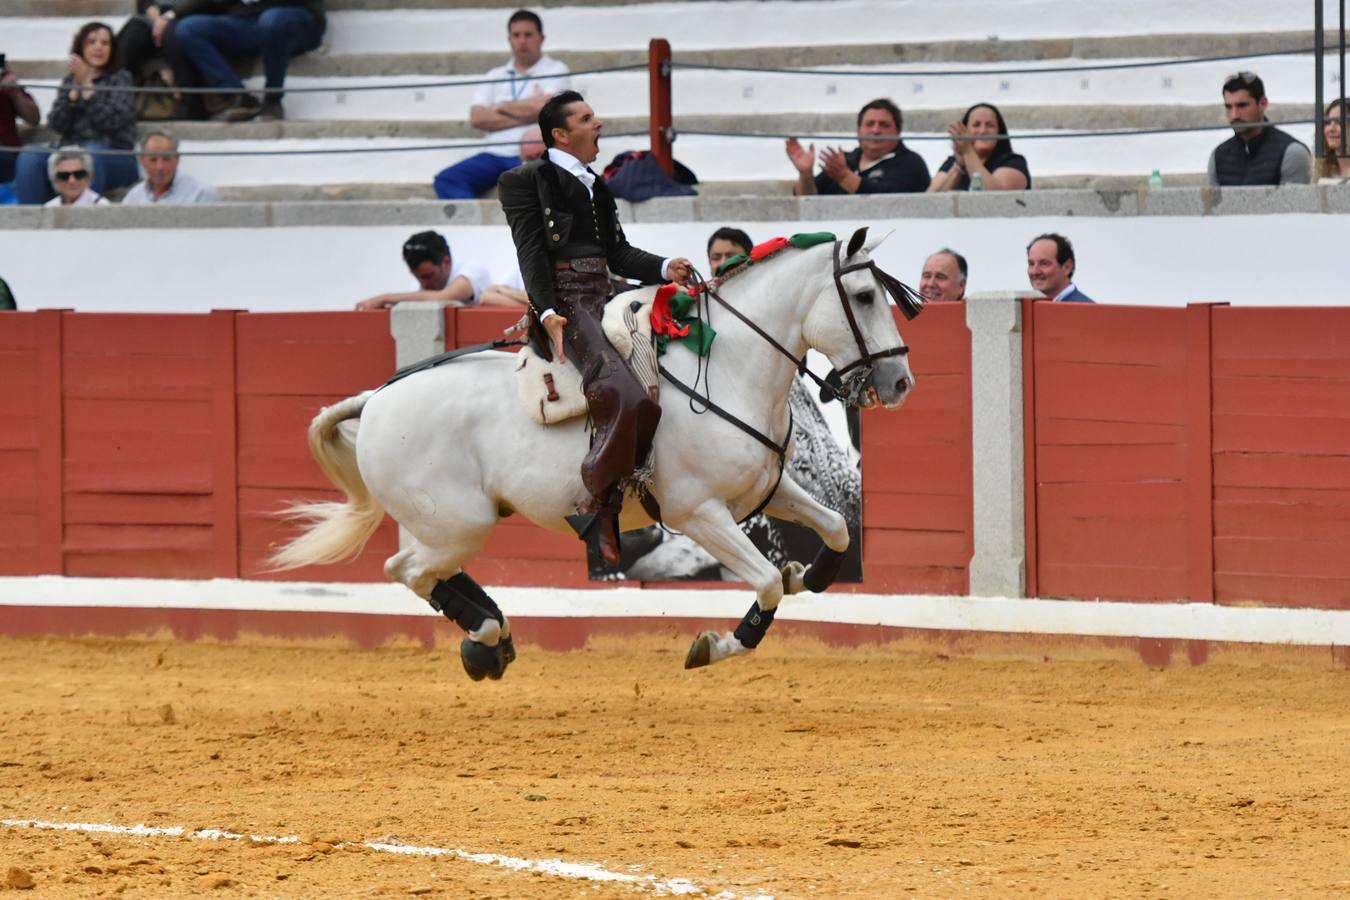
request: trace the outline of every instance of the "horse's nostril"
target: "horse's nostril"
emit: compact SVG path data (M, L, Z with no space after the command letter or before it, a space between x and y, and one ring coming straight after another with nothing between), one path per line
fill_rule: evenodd
M896 390L898 395L902 396L906 393L910 386L908 379L903 379L903 378L896 382Z

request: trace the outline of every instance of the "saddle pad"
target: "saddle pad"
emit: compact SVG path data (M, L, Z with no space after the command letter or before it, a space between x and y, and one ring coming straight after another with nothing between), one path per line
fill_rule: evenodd
M519 352L516 370L518 394L529 416L540 425L551 425L586 414L587 409L580 372L570 362L562 364L545 360L528 345ZM602 326L610 342L629 363L642 384L650 390L656 389L658 376L650 322L651 305L655 295L654 289L647 288L623 293L608 302L602 320Z

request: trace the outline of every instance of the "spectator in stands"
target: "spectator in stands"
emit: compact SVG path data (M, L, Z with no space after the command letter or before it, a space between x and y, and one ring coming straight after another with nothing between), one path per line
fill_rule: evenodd
M273 121L283 119L283 88L290 58L319 48L327 25L324 0L181 0L169 15L176 21L174 31L177 44L209 85L225 92L235 92L230 102L217 116L232 123L259 118ZM243 86L229 59L260 57L263 61L265 88L261 99L243 91Z
M1324 111L1323 128L1324 155L1317 163L1317 175L1321 183L1350 183L1350 154L1342 155L1340 151L1342 136L1342 128L1341 117L1346 110L1346 97L1330 102Z
M542 133L540 127L536 124L531 126L522 134L519 145L518 157L521 163L528 162L543 156L547 149L542 139Z
M1076 261L1072 244L1066 237L1052 232L1034 238L1027 248L1029 282L1034 289L1052 301L1092 303L1091 298L1081 292L1073 283L1073 278L1076 273Z
M128 70L136 86L155 87L200 87L200 76L178 44L175 29L176 16L173 3L166 0L136 0L136 15L129 17L117 34L115 40L115 68ZM174 94L137 94L137 112L139 120L188 119L207 119L200 93L185 93L177 100Z
M421 288L417 291L381 294L358 302L355 309L365 311L383 309L405 301L444 301L453 306L481 305L488 306L527 307L528 300L519 271L515 271L511 284L492 284L487 269L467 265L455 266L449 247L443 236L433 230L413 234L405 243L402 250L404 261Z
M979 175L983 190L1025 190L1031 188L1031 179L1025 158L1013 152L1005 120L999 110L993 104L981 103L969 108L959 122L950 123L946 129L952 137L953 154L944 162L928 188L929 192L970 190L972 176Z
M27 91L17 85L17 77L4 65L0 70L0 147L22 147L17 125L19 119L31 126L36 126L40 120L40 110L33 98ZM0 185L14 181L17 154L0 150Z
M739 255L749 256L754 244L748 234L742 230L730 227L722 227L713 232L706 243L710 277L715 276L722 264Z
M60 147L48 157L47 165L49 181L58 195L46 202L44 206L107 205L109 201L89 186L94 163L92 156L77 146Z
M123 201L124 205L182 205L220 202L220 197L215 188L179 171L178 139L163 131L155 131L146 135L141 142L139 161L147 177L129 190Z
M1212 153L1208 165L1208 182L1210 186L1249 186L1309 183L1311 179L1311 155L1307 147L1287 133L1269 124L1266 115L1268 101L1262 79L1250 71L1242 71L1229 76L1222 87L1226 116L1235 133L1233 137L1220 144Z
M544 35L540 16L522 8L511 15L507 27L512 60L487 72L486 78L502 80L479 86L470 109L469 121L473 127L485 132L494 141L517 142L529 127L536 124L540 110L550 97L571 87L568 66L542 53ZM519 165L523 157L496 150L478 153L442 170L434 177L433 184L437 198L451 200L473 199L494 187L500 175ZM542 156L542 150L531 157Z
M56 146L79 145L88 150L132 150L135 143L135 109L133 95L123 90L131 85L130 75L124 71L111 72L114 32L103 22L91 22L81 27L75 36L68 62L70 72L62 81L48 116L48 125L60 136ZM16 166L15 191L21 204L42 204L53 196L47 174L47 159L54 145L40 148L30 148L19 155ZM129 155L95 155L91 184L94 191L101 194L136 181L136 161Z
M804 149L795 137L786 141L786 153L798 173L795 195L924 192L930 184L929 170L921 156L905 147L900 137L903 121L901 110L892 101L883 98L871 101L859 111L857 121L859 147L846 153L840 147L823 148L821 152L821 172L812 177L816 157L814 143Z
M920 293L927 302L964 302L968 271L967 260L960 254L948 248L943 248L929 256L924 263L920 283Z

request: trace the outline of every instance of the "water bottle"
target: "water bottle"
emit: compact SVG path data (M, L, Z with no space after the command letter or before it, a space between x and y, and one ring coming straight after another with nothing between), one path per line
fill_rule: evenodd
M1154 169L1149 178L1149 186L1150 190L1157 189L1163 187L1163 180L1159 169Z
M971 174L970 178L969 191L973 192L985 190L981 173L976 172Z

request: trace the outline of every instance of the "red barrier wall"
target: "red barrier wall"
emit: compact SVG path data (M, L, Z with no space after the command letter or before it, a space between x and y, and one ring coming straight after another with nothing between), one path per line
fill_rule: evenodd
M1214 598L1222 603L1258 602L1275 605L1350 608L1350 309L1217 309L1213 318Z
M1350 309L1234 309L1198 304L1184 309L1028 303L1024 307L1027 511L1029 593L1040 596L1177 601L1350 608Z
M24 313L5 313L0 331L0 381L5 387L0 393L0 576L60 571L60 489L59 466L61 455L59 343L50 332L54 324L59 324L59 313Z
M1169 601L1178 599L1336 608L1350 607L1350 341L1350 310L1108 307L1028 303L1024 309L1028 578L1032 595ZM273 513L290 499L337 497L308 456L304 429L320 407L381 382L395 367L387 313L107 315L45 311L0 315L0 533L0 573L265 578L264 557L288 531ZM864 415L864 568L863 591L963 593L972 546L969 336L962 306L933 306L916 322L901 324L920 386L903 412ZM474 570L487 583L586 585L579 543L507 520ZM316 580L381 580L381 561L396 548L396 528L388 521L354 563L280 576ZM507 311L449 310L446 325L451 346L493 339L516 318Z
M963 304L934 304L911 323L895 313L902 336L911 347L910 363L916 379L916 391L900 411L866 411L862 422L863 466L864 584L839 587L871 592L918 592L961 595L968 591L968 565L973 551L972 508L970 341Z

